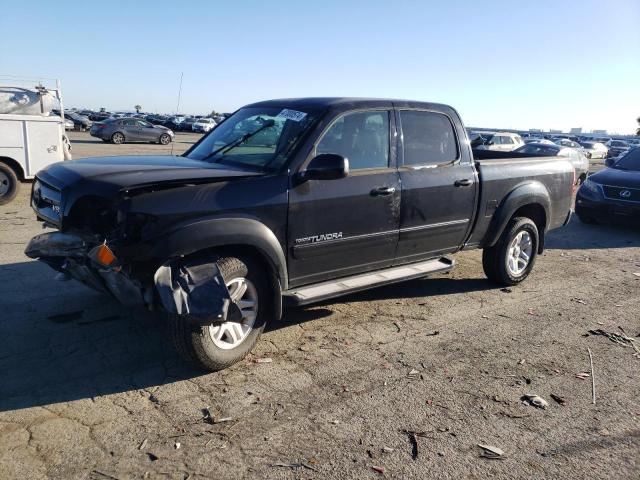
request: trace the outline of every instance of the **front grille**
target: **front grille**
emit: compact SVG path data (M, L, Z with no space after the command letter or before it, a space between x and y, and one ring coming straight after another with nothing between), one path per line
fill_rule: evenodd
M640 202L640 189L635 189L623 187L617 187L613 186L603 185L603 190L606 197L613 200L627 201L636 202Z
M53 224L59 226L61 221L61 192L57 189L37 178L35 179L32 191L31 205L36 213L41 219Z

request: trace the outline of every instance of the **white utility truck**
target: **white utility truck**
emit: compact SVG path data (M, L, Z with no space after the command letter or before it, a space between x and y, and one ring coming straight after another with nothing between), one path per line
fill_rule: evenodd
M9 202L16 196L21 182L32 179L37 172L50 164L71 158L69 141L65 135L65 124L60 116L51 114L51 109L58 108L63 112L59 84L56 80L56 88L49 88L39 85L34 88L26 88L14 86L0 86L0 206Z

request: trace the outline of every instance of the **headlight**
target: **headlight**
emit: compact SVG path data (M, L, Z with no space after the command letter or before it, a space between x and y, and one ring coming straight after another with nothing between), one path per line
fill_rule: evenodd
M601 198L602 194L601 186L598 184L588 179L586 179L579 189L579 194L586 197L597 198Z

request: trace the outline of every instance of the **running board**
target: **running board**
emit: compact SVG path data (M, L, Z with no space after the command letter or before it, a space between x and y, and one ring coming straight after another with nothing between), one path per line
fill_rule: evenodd
M283 292L283 301L286 306L304 305L347 294L380 286L401 282L451 270L455 263L453 259L442 257L440 258L414 263L343 278L333 281L315 284L292 289Z

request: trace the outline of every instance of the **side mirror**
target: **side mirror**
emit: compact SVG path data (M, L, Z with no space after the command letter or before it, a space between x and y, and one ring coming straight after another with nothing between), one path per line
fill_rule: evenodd
M306 169L300 173L300 179L304 181L309 180L330 180L344 178L349 174L349 163L347 158L337 154L319 154L311 160Z

